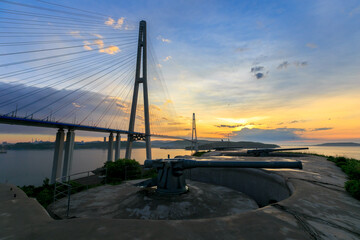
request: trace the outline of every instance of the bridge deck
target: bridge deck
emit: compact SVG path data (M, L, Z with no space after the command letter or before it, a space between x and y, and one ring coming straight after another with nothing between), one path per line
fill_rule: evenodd
M135 134L144 135L144 133L136 132L132 132L124 130L114 129L108 128L104 128L93 126L75 124L50 121L46 121L35 119L23 118L4 116L0 116L0 123L6 124L17 125L33 126L38 127L55 128L59 128L77 130L87 131L100 132L108 132L127 134Z
M29 126L41 127L52 128L57 128L77 130L85 131L100 132L113 133L128 134L141 135L145 136L145 133L137 132L132 132L124 130L108 128L104 128L93 126L83 125L68 123L64 123L51 121L47 121L36 119L23 118L0 115L0 124L20 125ZM151 134L152 137L167 138L191 141L191 140L185 138L173 136L161 135L155 134Z

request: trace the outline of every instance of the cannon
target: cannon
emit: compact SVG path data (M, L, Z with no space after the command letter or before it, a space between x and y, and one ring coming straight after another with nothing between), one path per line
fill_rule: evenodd
M306 150L310 149L307 147L303 147L305 148L265 148L255 149L247 150L247 154L250 155L258 156L263 155L267 155L272 152L286 151L301 150Z
M156 192L163 194L181 194L187 192L188 190L183 172L185 169L198 168L293 168L302 169L302 165L301 161L293 161L289 162L285 161L200 161L185 159L160 159L156 160L147 160L143 163L145 168L152 168L156 169L158 174L156 184L157 188Z

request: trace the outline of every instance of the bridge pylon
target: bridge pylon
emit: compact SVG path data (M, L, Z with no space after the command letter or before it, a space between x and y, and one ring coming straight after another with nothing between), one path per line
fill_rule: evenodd
M191 147L191 151L195 150L195 152L198 152L198 144L197 137L196 126L195 113L193 113L192 128L192 138Z
M140 137L145 140L146 144L146 159L151 159L151 149L150 130L149 107L148 93L147 80L147 52L146 29L146 21L142 20L139 25L139 33L138 42L137 57L135 78L135 82L133 96L131 111L130 115L129 130L125 158L130 159L131 157L132 145L134 141L139 139L138 135L133 134L135 125L136 114L139 86L142 82L143 86L144 111L145 129L145 136Z

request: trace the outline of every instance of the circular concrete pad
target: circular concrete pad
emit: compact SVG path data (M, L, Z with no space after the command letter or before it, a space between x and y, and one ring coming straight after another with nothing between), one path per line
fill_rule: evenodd
M192 181L187 181L189 188L189 192L181 195L176 195L166 196L156 193L154 188L140 188L135 186L130 182L115 186L108 185L94 188L71 196L70 216L82 218L94 217L122 219L172 219L176 220L185 219L190 219L209 218L226 216L240 213L259 208L256 202L243 193L225 187ZM66 199L62 199L55 204L50 205L50 210L59 216L64 218L66 214Z

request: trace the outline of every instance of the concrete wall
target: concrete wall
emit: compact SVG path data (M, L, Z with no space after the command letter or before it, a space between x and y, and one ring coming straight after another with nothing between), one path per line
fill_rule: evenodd
M245 193L256 201L260 207L285 199L291 195L291 192L284 178L277 174L257 169L237 169L215 168L196 168L185 171L186 178L197 181L219 185L223 186Z

